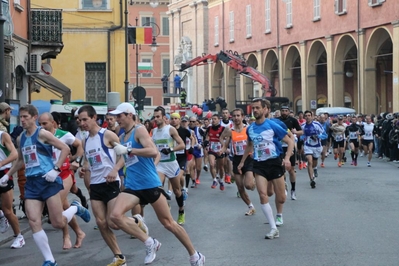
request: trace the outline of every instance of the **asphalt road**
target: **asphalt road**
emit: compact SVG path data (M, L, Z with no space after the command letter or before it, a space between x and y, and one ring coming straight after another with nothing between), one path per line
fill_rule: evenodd
M359 164L356 168L348 163L339 169L331 156L326 161L326 168L319 168L319 176L316 189L311 189L306 170L297 170L297 201L293 201L288 198L284 206L284 225L280 229L280 238L268 241L263 237L270 229L260 208L259 199L256 191L249 193L258 213L250 217L243 216L247 208L241 199L237 198L235 184L227 185L223 192L218 189L211 189L211 179L208 173L203 173L201 185L196 189L189 189L189 197L186 203L186 222L184 226L198 251L206 255L206 265L215 266L238 265L258 266L269 265L351 265L399 265L398 243L399 229L396 225L399 218L399 181L397 164L376 159L372 161L372 167L368 168L364 157L359 157ZM62 250L62 233L45 222L44 227L55 257L59 265L76 265L95 266L106 265L112 261L113 255L102 239L99 231L93 229L95 223L94 218L88 225L79 219L80 224L86 235L82 248L78 249ZM162 244L153 265L166 266L189 265L188 254L180 243L157 220L151 207L146 207L145 212L146 222L150 229L150 235L158 239ZM21 250L9 250L10 242L3 241L0 247L0 265L24 266L29 265L41 265L43 259L28 230L25 234L26 244ZM128 265L144 265L145 249L144 244L120 231L115 231L120 246L127 258ZM177 220L177 203L172 199L172 214ZM275 215L274 196L271 200ZM26 220L20 222L27 228ZM72 234L72 242L76 238Z

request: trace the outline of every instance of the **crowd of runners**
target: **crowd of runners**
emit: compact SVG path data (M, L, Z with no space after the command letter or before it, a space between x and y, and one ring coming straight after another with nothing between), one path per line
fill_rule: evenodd
M270 227L264 238L271 239L280 237L278 227L283 225L283 207L287 196L296 201L296 169L307 169L310 187L315 190L319 167L324 169L326 157L331 154L337 162L337 167L342 167L350 162L353 167L362 167L358 162L358 156L367 156L367 163L364 167L371 167L373 156L381 159L385 157L392 161L399 162L398 136L399 123L397 114L383 113L376 117L371 115L344 115L332 116L328 114L314 115L312 111L299 112L297 116L286 106L272 113L270 102L258 97L251 102L252 116L245 116L244 111L238 108L233 110L223 109L220 116L216 114L203 118L182 116L178 113L167 114L162 106L155 109L152 120L141 121L131 103L123 103L106 115L106 126L99 125L95 109L89 104L71 112L72 128L60 129L60 115L56 113L44 113L40 115L33 105L20 106L19 115L22 128L19 132L7 133L7 121L10 117L11 107L5 103L0 103L0 193L1 197L0 232L4 233L11 226L15 236L11 248L22 248L25 244L17 218L12 210L14 177L18 178L23 206L37 246L44 258L43 266L57 265L45 232L42 227L42 216L47 215L53 227L63 230L63 249L80 248L86 235L79 226L78 216L86 223L90 221L92 213L96 222L96 226L114 256L109 266L123 266L127 263L113 230L121 230L143 242L146 252L144 264L152 264L161 245L160 241L150 236L144 217L145 206L151 204L161 224L177 238L188 252L190 265L194 266L205 265L205 256L197 251L184 228L185 220L185 202L188 197L188 190L197 188L200 184L224 191L226 184L236 183L237 197L241 198L247 207L243 215L252 216L257 212L247 190L257 190L261 209ZM83 179L90 196L89 202L76 184L75 176ZM174 196L179 211L175 217L170 211L170 200ZM202 180L201 171L210 171L212 181ZM76 233L76 240L73 246L67 225ZM70 192L76 194L79 199L69 203L67 196ZM269 201L271 195L275 195L275 216Z

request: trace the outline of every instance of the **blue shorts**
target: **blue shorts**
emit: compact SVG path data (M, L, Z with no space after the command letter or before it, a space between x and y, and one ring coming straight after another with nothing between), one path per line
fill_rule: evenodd
M193 156L196 158L200 158L204 157L204 155L202 149L198 149L196 146L193 151Z
M25 187L25 193L24 198L26 199L30 199L42 201L46 201L49 198L55 195L60 191L64 189L61 177L57 177L56 181L54 182L49 182L45 180L42 176L43 175L37 175L39 176L28 177L24 187Z

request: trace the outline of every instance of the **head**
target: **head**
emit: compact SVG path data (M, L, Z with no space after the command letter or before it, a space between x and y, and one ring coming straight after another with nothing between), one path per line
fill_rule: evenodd
M306 121L306 123L311 123L313 120L313 115L312 111L308 110L306 110L303 114L304 117Z
M127 130L131 129L135 124L136 122L136 113L135 109L132 104L128 103L129 102L125 102L118 105L115 110L112 111L106 116L108 120L108 115L110 116L109 117L113 118L113 122L115 126L115 121L118 122L119 126L124 129Z
M299 111L298 114L298 119L303 119L304 117L304 113L301 111Z
M169 113L166 113L165 117L165 121L164 119L166 125L169 125L171 121L171 117Z
M369 124L372 122L371 116L367 115L365 118L366 123Z
M242 124L243 122L244 117L244 113L242 109L241 108L237 108L233 110L232 115L233 120L234 124L234 125L238 126Z
M281 117L281 111L280 110L276 110L274 113L274 117L277 118Z
M208 127L210 123L209 118L205 117L203 121L204 127L207 128Z
M193 116L189 118L189 128L193 129L194 128L197 126L197 118L194 116Z
M36 107L30 104L28 104L21 107L20 106L20 111L19 113L21 124L24 129L29 129L36 126L36 121L38 117L38 111Z
M352 124L356 124L357 120L356 116L352 115L351 118L351 122Z
M323 114L322 113L319 117L319 121L320 123L324 123L326 120L326 116Z
M290 110L289 116L294 117L294 113L293 110Z
M112 113L107 113L105 118L107 122L108 126L108 128L112 128L115 127L116 120L116 116L111 114Z
M47 112L42 114L41 114L38 121L39 125L46 130L52 133L54 132L57 127L57 124L55 120L54 119L53 115Z
M182 122L181 117L179 113L173 113L169 116L171 116L170 123L173 127L177 127L178 128Z
M86 131L90 131L91 130L99 127L97 124L97 114L93 106L89 105L85 105L81 107L80 107L78 111L79 118L80 122L81 129Z
M227 120L229 120L230 114L229 110L227 108L223 108L222 111L222 119L226 121Z
M264 118L269 116L271 106L270 101L260 98L256 98L252 101L251 105L253 114L256 120L260 120Z
M285 119L286 118L289 116L290 112L289 107L287 106L283 106L281 108L280 107L281 117Z
M165 109L163 107L159 106L158 107L154 109L154 118L155 122L158 127L163 127L165 124L166 116Z
M10 105L5 102L1 102L3 103L0 103L0 113L1 117L7 120L9 120L11 115L11 110L13 109Z
M212 115L212 126L216 126L220 125L220 119L218 115L217 114L213 114L215 115Z
M60 113L58 112L54 112L56 111L52 112L51 113L51 114L55 123L55 127L58 128L62 127L61 126L61 120L62 118Z
M341 115L340 114L337 118L338 120L338 124L341 125L342 125L344 121L344 117Z

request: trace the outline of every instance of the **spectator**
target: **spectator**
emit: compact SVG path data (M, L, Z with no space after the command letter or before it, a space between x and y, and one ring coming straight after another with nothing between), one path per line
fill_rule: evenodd
M0 103L0 131L8 132L9 120L11 115L11 110L13 109L10 105L5 102L1 102L3 103Z
M168 83L169 81L167 76L166 75L165 73L161 79L162 83L163 91L164 95L166 93L168 93Z
M174 83L175 91L176 94L180 94L181 82L181 78L177 73L174 79Z
M185 107L187 106L186 102L187 94L185 90L185 88L181 88L180 96L181 106L181 107Z

